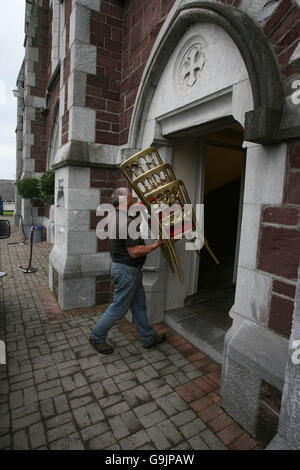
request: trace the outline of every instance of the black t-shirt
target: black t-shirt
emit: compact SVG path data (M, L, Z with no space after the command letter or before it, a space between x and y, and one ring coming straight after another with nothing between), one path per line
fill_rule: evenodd
M133 234L130 229L130 225L134 220L133 218L128 216L126 212L116 209L115 213L112 213L110 217L109 234L109 249L112 260L115 262L132 266L142 267L146 260L146 256L142 256L137 258L131 258L127 250L127 247L133 247L145 244L144 240L140 238L138 226L135 224L131 227L133 230ZM135 231L137 233L138 239L134 233Z

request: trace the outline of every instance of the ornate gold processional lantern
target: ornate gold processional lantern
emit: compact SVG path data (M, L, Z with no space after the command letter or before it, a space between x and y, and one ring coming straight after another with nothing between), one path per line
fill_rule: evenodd
M180 180L176 179L173 169L168 163L163 163L159 154L155 147L150 147L137 153L129 158L119 166L130 185L147 209L151 217L150 221L152 230L159 234L163 242L161 246L164 254L172 271L175 272L174 267L174 263L176 265L181 283L185 283L177 255L174 249L174 243L179 239L186 238L190 241L195 240L197 234L202 240L215 262L219 265L219 262L211 250L206 240L200 230L186 189L184 183ZM197 254L200 255L200 250L197 250Z

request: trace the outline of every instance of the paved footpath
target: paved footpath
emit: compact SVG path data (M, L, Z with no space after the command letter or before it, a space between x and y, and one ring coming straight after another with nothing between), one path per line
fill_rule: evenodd
M29 243L24 246L6 244L20 238L14 232L9 240L0 240L0 270L8 274L0 279L0 338L6 342L7 365L0 365L0 449L92 449L133 450L137 449L162 450L236 450L261 449L260 445L224 412L219 391L221 370L220 366L177 334L164 323L155 326L156 330L167 334L168 341L152 350L146 351L137 336L135 327L125 319L112 328L108 339L115 348L115 353L107 356L99 355L89 343L89 335L105 306L62 312L58 306L48 287L48 261L51 245L45 241L34 245L32 266L38 269L37 273L24 275L18 265L28 265L29 253Z

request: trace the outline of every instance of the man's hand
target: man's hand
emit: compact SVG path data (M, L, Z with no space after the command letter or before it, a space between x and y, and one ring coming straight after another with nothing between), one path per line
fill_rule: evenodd
M162 239L159 237L153 244L144 246L145 245L140 245L133 247L127 247L127 251L131 258L136 258L147 255L148 254L157 248L162 244Z
M159 247L160 245L161 247L162 241L163 240L159 237L154 243L153 245L156 245L155 248Z

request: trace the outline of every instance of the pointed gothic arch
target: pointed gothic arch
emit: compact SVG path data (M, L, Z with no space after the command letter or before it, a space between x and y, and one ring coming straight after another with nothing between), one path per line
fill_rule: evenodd
M253 109L245 114L245 140L262 144L272 144L280 141L279 129L283 105L283 96L279 70L272 51L263 33L247 15L232 6L198 1L191 1L178 7L173 16L164 26L157 39L145 68L137 95L133 112L129 134L129 147L137 148L137 142L141 120L150 104L153 93L161 75L166 59L171 53L185 32L192 24L209 23L220 26L230 37L238 48L247 69L253 96Z

